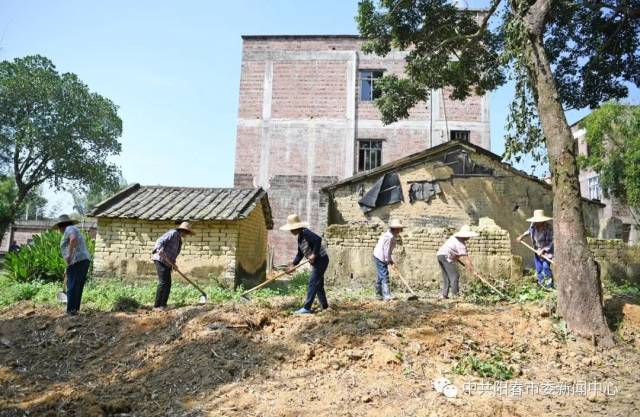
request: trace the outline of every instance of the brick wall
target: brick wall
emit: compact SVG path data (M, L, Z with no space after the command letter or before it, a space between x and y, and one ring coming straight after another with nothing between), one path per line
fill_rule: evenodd
M151 221L131 219L117 219L99 218L94 265L94 271L97 276L116 276L134 279L146 279L155 277L155 268L150 259L152 249L156 240L168 230L175 227L174 222L162 221ZM239 239L242 221L226 222L206 221L208 222L192 222L195 235L188 236L184 239L181 253L177 260L178 267L186 274L202 281L212 278L220 279L230 285L235 284ZM258 253L265 243L255 231L255 218L250 218L245 226L245 230L255 234L250 237L254 239L255 248L251 248L249 243L243 241L241 258L246 261L247 255ZM246 268L251 269L245 262ZM267 229L262 222L263 229Z
M311 229L321 232L326 221L326 211L319 196L319 187L328 184L327 179L340 179L353 175L357 168L357 139L384 138L383 162L389 162L446 140L444 128L470 130L472 141L489 147L488 99L481 97L472 97L459 104L449 99L447 92L434 98L434 107L442 110L431 112L430 103L420 103L412 110L409 119L385 126L381 122L379 112L371 102L360 101L358 69L381 69L389 73L402 74L406 53L395 51L384 57L361 53L362 40L357 37L282 36L278 37L244 37L240 85L234 186L259 185L269 191L276 224L281 224L288 214L296 212L311 223ZM275 251L274 258L276 264L288 261L294 246L286 233L270 232L269 241ZM443 120L446 107L448 124ZM431 128L431 113L436 117Z
M372 258L375 245L379 237L387 229L383 224L366 224L330 225L325 232L325 236L331 261L326 277L329 285L341 287L365 287L374 285L376 274L375 264ZM441 273L436 257L437 250L456 229L441 227L409 227L403 232L394 251L393 257L404 277L412 287L424 289L439 287L441 280ZM468 241L468 249L475 266L480 272L497 276L511 276L513 263L510 247L510 240L508 232L500 228L490 219L481 219L479 226L472 228L481 235ZM460 268L465 278L464 268Z

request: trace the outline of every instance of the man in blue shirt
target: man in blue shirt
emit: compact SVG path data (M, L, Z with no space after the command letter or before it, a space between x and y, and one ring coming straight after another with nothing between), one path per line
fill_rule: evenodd
M539 285L549 288L553 288L553 275L550 263L548 259L552 259L554 250L553 243L553 226L548 222L553 219L545 215L543 210L534 210L534 217L527 219L531 224L528 230L516 238L520 242L525 236L529 235L536 253L534 256L534 262Z
M301 221L297 214L293 214L288 216L286 225L280 227L280 230L288 230L297 237L298 249L297 254L288 272L293 272L293 267L299 264L304 256L312 266L312 272L309 280L306 300L303 307L295 312L298 314L308 314L312 313L312 305L315 297L317 297L322 309L325 310L329 307L326 297L324 286L324 275L328 266L329 260L325 249L322 245L322 238L308 229L308 224Z
M67 279L66 287L67 295L67 300L66 313L69 315L77 315L79 312L82 294L90 264L90 255L83 236L80 231L75 225L79 222L72 219L67 215L61 215L53 227L58 229L63 235L60 244L61 253L67 264L65 272Z
M166 309L171 287L171 274L172 268L175 264L182 247L182 241L185 236L194 234L190 222L182 222L178 227L170 230L161 236L156 242L152 251L152 259L156 267L158 282L155 299L154 310L161 311Z

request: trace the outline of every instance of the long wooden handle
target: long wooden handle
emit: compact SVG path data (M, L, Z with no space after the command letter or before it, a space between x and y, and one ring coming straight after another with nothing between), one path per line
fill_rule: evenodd
M277 275L250 289L241 294L241 296L244 296L252 292L262 288L281 277L290 273L289 269L286 271L281 273ZM291 268L294 270L305 264L306 264L310 261L306 260Z
M394 263L392 266L395 271L398 275L405 286L410 292L412 295L416 296L415 292L412 289L402 275L399 270Z
M490 283L478 273L475 271L473 271L473 275L477 278L479 279L488 286L495 292L504 298L508 298L506 295L497 289ZM466 265L458 259L458 261L466 270Z
M537 252L533 247L529 245L525 242L521 240L520 239L520 243L524 245L524 246L528 248L532 251L537 254ZM555 262L551 259L544 255L538 255L542 258L555 265Z
M178 269L176 265L164 256L163 257L167 263L168 262L172 269L173 269L183 278L189 283L193 286L206 298L208 297L205 291L200 288L196 283L191 280L184 274Z

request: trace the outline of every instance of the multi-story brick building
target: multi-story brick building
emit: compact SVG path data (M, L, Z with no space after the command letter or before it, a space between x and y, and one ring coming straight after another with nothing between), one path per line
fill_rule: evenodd
M589 199L601 201L605 206L601 212L600 223L600 228L598 236L605 239L621 239L627 243L637 243L640 239L640 227L629 207L625 205L613 196L606 196L601 187L598 173L590 169L581 169L579 175L580 187L582 196ZM580 126L580 121L576 121L571 127L575 141L576 153L578 155L587 156L590 152L585 138L586 134L586 130Z
M244 36L239 101L234 185L238 187L261 186L268 190L276 227L284 223L289 213L297 212L317 230L321 232L326 223L326 206L319 192L320 188L339 180L455 138L469 141L486 149L490 149L489 114L489 96L475 96L463 101L451 100L447 91L433 91L429 102L416 105L408 119L385 126L373 101L380 94L375 81L385 73L402 74L406 52L395 51L384 57L364 54L361 50L363 39L352 35L328 35L324 36ZM270 233L270 245L274 248L275 260L278 264L290 258L295 245L289 234L275 230Z

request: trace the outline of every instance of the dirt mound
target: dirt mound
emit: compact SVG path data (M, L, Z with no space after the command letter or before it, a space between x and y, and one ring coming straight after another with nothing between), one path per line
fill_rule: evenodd
M87 416L421 416L543 416L606 415L615 416L640 415L636 366L640 356L633 344L621 341L616 348L602 353L585 342L568 340L558 334L554 320L541 314L539 307L518 305L483 307L462 303L443 303L423 297L419 302L342 301L334 304L334 310L310 316L292 316L286 299L267 309L254 304L188 307L161 312L138 310L132 313L114 312L88 312L76 317L64 316L60 307L35 307L24 304L0 311L0 415ZM490 369L499 358L515 375L509 382L484 381L474 369ZM450 399L434 391L433 380L444 375L459 389L458 397ZM580 381L598 382L601 389L583 393L575 391ZM525 385L538 384L539 392L522 392ZM625 317L634 317L636 306L623 309ZM469 369L470 375L453 374L452 369ZM573 387L573 394L561 391L559 387ZM494 390L478 390L484 382ZM605 384L617 392L604 392ZM552 381L556 391L548 391Z

